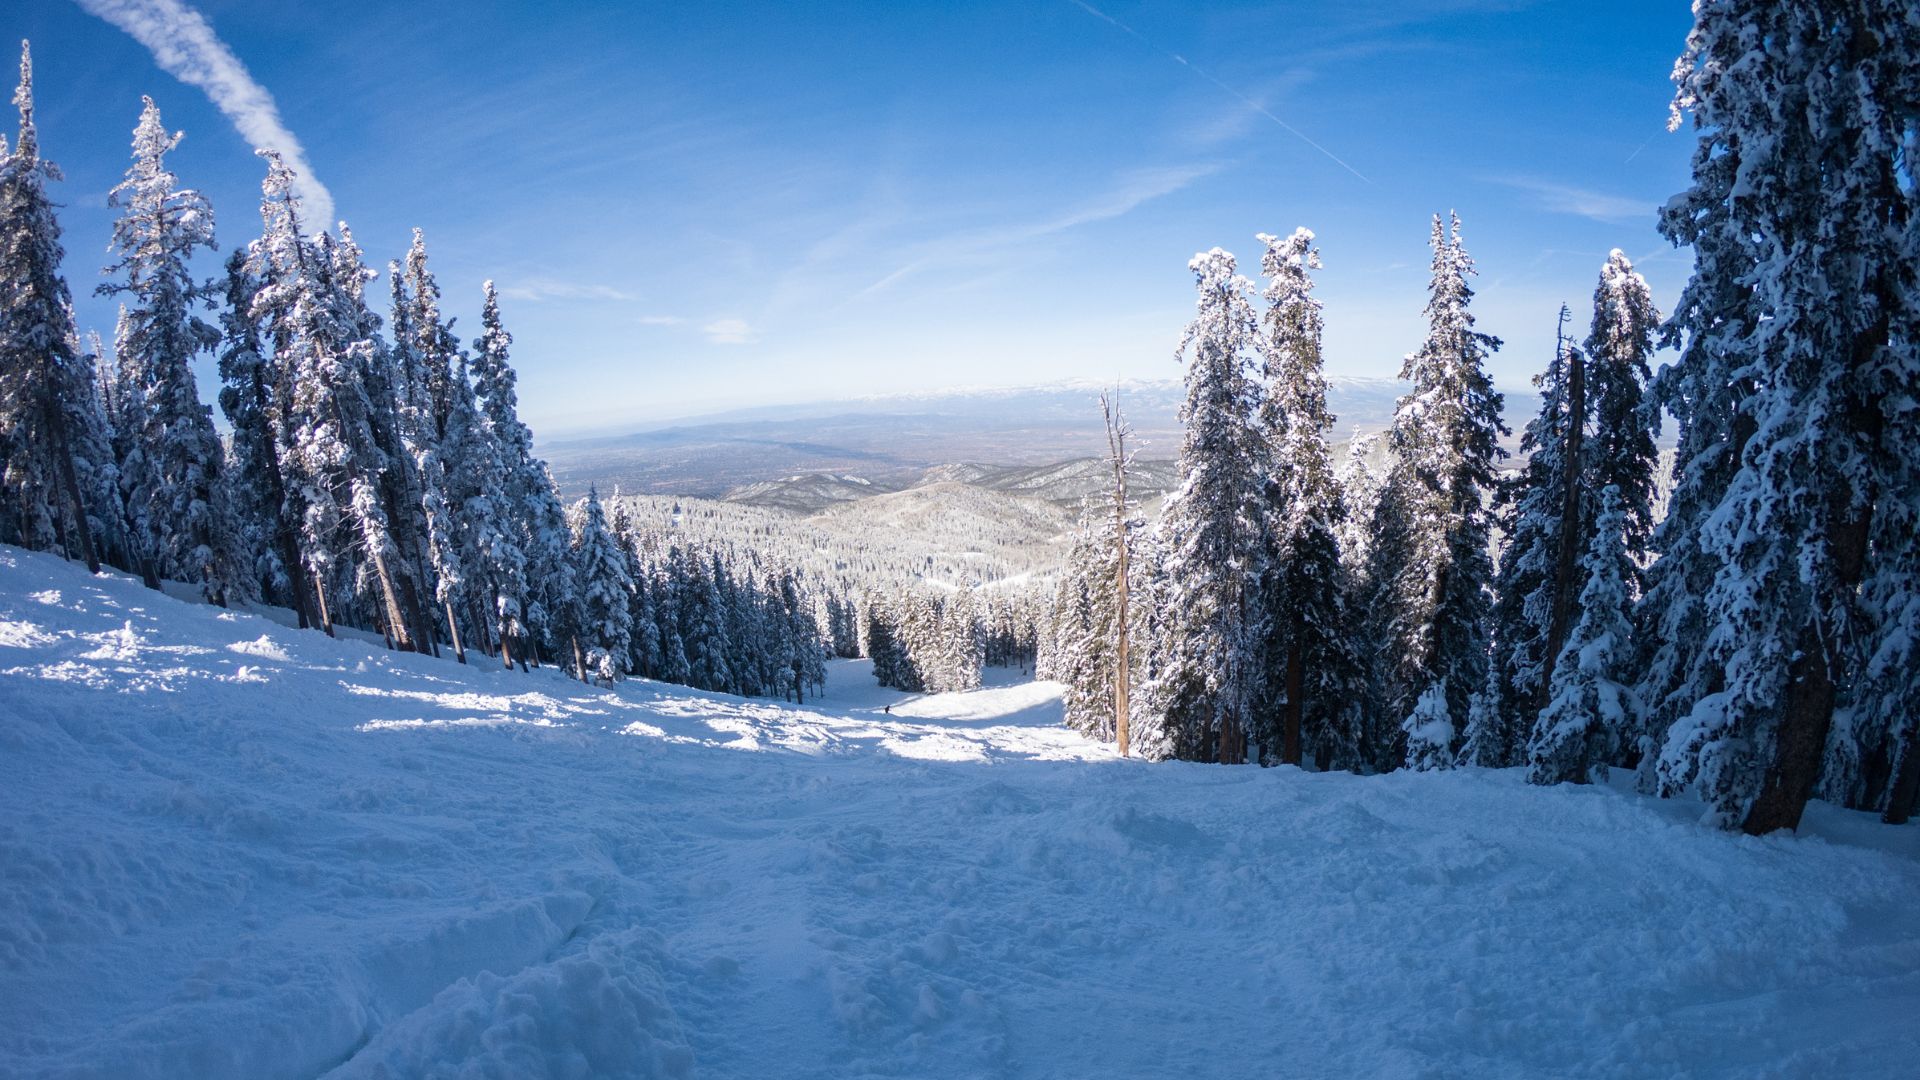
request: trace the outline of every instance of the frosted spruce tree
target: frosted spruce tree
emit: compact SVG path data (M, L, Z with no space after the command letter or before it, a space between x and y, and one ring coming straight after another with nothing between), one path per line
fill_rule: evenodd
M1898 613L1918 585L1909 574L1915 489L1911 399L1920 379L1916 342L1914 189L1905 166L1920 116L1920 34L1904 5L1883 1L1840 7L1783 3L1702 3L1676 74L1676 112L1691 112L1700 138L1694 187L1668 205L1662 226L1677 242L1722 227L1735 243L1710 238L1677 322L1720 358L1741 361L1719 375L1728 385L1750 380L1737 412L1751 427L1733 472L1701 523L1698 544L1717 564L1698 614L1707 632L1696 644L1662 634L1663 645L1697 648L1698 658L1666 692L1681 703L1657 764L1663 790L1699 789L1717 823L1757 834L1796 826L1828 760L1837 710L1862 718L1848 733L1856 743L1877 723L1911 724L1910 701L1883 696L1908 689L1909 673L1887 683L1861 677L1864 666L1905 640ZM1690 301L1744 290L1752 300L1703 317ZM1694 457L1687 464L1717 481L1718 462Z
M289 487L283 450L291 441L284 434L288 419L285 406L292 390L266 342L255 307L260 285L249 269L250 253L240 249L227 258L218 370L222 379L219 403L232 428L228 475L229 496L260 598L270 603L294 608L302 628L318 624L313 591L308 586L298 546L298 523L302 515L296 490Z
M1552 654L1576 617L1580 563L1568 555L1582 550L1589 531L1584 497L1587 480L1582 457L1590 412L1586 391L1587 358L1564 332L1571 313L1562 305L1553 359L1533 381L1541 396L1541 411L1523 430L1520 447L1527 464L1496 490L1496 512L1505 541L1495 583L1491 651L1490 708L1482 709L1467 730L1467 763L1501 769L1522 762L1528 732L1548 699Z
M12 100L19 110L19 133L10 151L0 145L0 370L0 540L80 558L96 573L100 565L87 491L95 487L94 472L109 465L102 458L108 444L103 432L90 430L95 421L93 376L79 350L73 326L68 288L60 272L60 230L45 184L62 177L58 167L40 157L34 114L31 55L23 41L19 83Z
M1319 768L1359 768L1358 663L1349 634L1338 535L1345 509L1325 438L1335 421L1328 409L1321 357L1322 315L1310 272L1321 267L1313 233L1303 227L1284 239L1262 233L1265 307L1261 351L1266 394L1257 414L1272 466L1267 494L1271 547L1261 607L1267 613L1266 706L1255 709L1255 734L1270 760L1299 765L1306 747Z
M508 357L512 339L503 326L494 283L487 281L482 316L482 333L476 342L471 373L480 408L494 440L503 471L501 485L506 519L513 524L512 536L522 560L525 595L514 596L512 590L520 584L504 573L497 581L496 605L500 640L517 653L551 631L555 617L574 603L567 553L571 538L544 462L533 455L531 433L517 417L516 378Z
M218 345L220 333L196 313L214 291L193 279L188 264L195 250L215 248L211 204L196 190L179 188L164 159L183 137L164 128L158 108L146 97L133 142L134 163L108 200L122 212L114 228L112 247L120 259L105 271L117 277L96 291L125 298L115 346L119 393L114 410L117 428L128 449L121 462L121 483L134 544L150 582L157 576L199 585L207 599L222 604L229 594L243 598L252 590L223 477L225 457L207 407L201 403L191 365L197 355Z
M1116 644L1119 638L1118 555L1111 508L1091 501L1085 505L1052 602L1054 647L1050 650L1048 678L1063 682L1064 722L1081 733L1106 741L1117 740L1116 685L1119 666ZM1148 625L1149 606L1143 596L1142 531L1128 529L1129 641L1144 643L1152 641ZM1132 685L1144 682L1150 648L1129 648L1127 667ZM1130 728L1139 710L1139 699L1129 696Z
M389 545L383 559L375 557L365 511L355 504L350 515L363 536L366 559L357 569L356 589L365 594L376 585L387 610L374 618L398 648L438 655L437 632L432 612L434 563L427 550L430 543L444 540L446 532L429 519L430 508L444 516L444 506L432 505L423 474L409 445L394 353L381 333L382 323L366 301L365 286L376 278L344 221L337 235L321 234L315 245L326 259L338 321L351 343L347 351L367 402L367 429L373 453L386 464L373 480Z
M1634 566L1626 550L1631 525L1619 488L1610 485L1602 491L1582 566L1581 615L1553 669L1549 702L1535 720L1526 747L1529 781L1538 784L1599 782L1605 780L1606 768L1616 757L1621 739L1637 727L1638 702L1626 674L1630 656L1630 584Z
M587 496L576 507L572 515L574 564L580 585L581 628L586 673L603 685L611 685L628 675L631 652L631 594L633 587L624 550L611 530L596 491L590 486Z
M1657 419L1646 395L1662 320L1648 285L1622 251L1611 251L1596 283L1590 332L1585 341L1587 406L1590 421L1584 444L1583 472L1589 497L1611 486L1619 490L1624 518L1623 542L1634 564L1629 583L1634 596L1641 591L1639 564L1645 562L1656 517Z
M1401 732L1422 741L1404 746L1406 763L1432 765L1448 758L1430 744L1443 719L1456 740L1460 739L1472 698L1486 679L1486 631L1493 567L1488 551L1491 522L1487 500L1495 482L1496 462L1504 456L1497 439L1508 432L1501 420L1502 397L1493 388L1483 366L1500 341L1474 329L1469 284L1475 266L1462 245L1458 216L1448 229L1436 214L1431 239L1433 254L1426 342L1405 360L1401 375L1414 386L1400 401L1389 437L1394 460L1375 512L1375 537L1368 574L1370 622L1377 628L1376 683L1380 716L1407 716ZM1396 745L1380 746L1376 766L1393 768Z
M392 401L392 457L404 458L410 475L405 480L408 505L405 515L417 540L421 576L432 583L433 600L442 613L459 662L466 662L459 607L465 607L472 584L464 556L466 546L449 489L446 462L447 439L422 395L414 391L422 380L421 369L445 357L426 358L421 355L421 336L414 328L422 316L437 322L437 311L422 311L395 262L390 262L388 276L391 305L390 324L392 339L381 379ZM427 338L438 345L438 335Z
M1234 256L1215 247L1190 261L1198 292L1196 317L1188 326L1176 358L1187 361L1179 487L1168 498L1158 527L1166 541L1167 617L1155 646L1162 666L1146 692L1162 722L1173 755L1187 760L1245 761L1248 722L1265 677L1258 645L1264 626L1259 585L1267 566L1266 491L1270 454L1254 420L1257 391L1251 377L1261 343L1251 299L1251 284L1237 273Z

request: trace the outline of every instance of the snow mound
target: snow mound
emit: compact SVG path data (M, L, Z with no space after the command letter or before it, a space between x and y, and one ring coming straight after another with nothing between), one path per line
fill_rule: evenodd
M1644 800L1619 787L1528 787L1517 772L1467 770L1371 777L1121 761L1059 727L1058 688L996 672L979 691L923 698L876 688L862 662L836 664L824 700L794 707L635 681L610 690L286 630L261 616L183 603L49 557L0 549L0 1075L73 1077L864 1076L1894 1077L1912 1075L1920 994L1920 834L1816 804L1802 838L1724 836L1694 824L1699 808Z

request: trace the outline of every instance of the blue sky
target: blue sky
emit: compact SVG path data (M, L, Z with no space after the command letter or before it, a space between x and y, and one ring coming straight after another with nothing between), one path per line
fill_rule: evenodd
M1595 278L1610 247L1632 255L1664 302L1678 294L1690 264L1654 231L1655 208L1685 185L1690 136L1665 132L1670 71L1691 21L1686 3L1499 2L1183 4L1140 2L653 4L301 3L213 0L195 5L262 89L376 266L404 252L412 226L421 227L462 338L476 332L481 281L496 279L516 345L524 416L546 435L733 406L956 386L1178 375L1172 352L1193 303L1187 259L1217 244L1257 271L1256 234L1310 226L1321 238L1329 372L1389 376L1421 338L1429 215L1457 208L1478 265L1480 327L1508 341L1492 367L1497 383L1521 387L1549 356L1558 304L1570 302L1583 332ZM43 149L62 166L68 265L83 324L111 334L112 306L89 296L111 227L104 194L120 177L143 92L189 137L171 160L182 179L213 197L223 250L255 234L260 163L204 92L165 73L142 43L70 0L27 0L0 19L7 35L34 39Z

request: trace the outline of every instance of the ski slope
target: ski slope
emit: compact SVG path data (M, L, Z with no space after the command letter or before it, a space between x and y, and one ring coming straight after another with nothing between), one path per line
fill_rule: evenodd
M914 698L876 689L858 662L835 667L824 700L797 708L634 681L615 690L401 654L176 600L36 554L0 547L0 1076L195 1077L633 1076L770 1077L1899 1077L1920 1060L1920 833L1816 804L1802 837L1743 838L1700 829L1695 808L1602 788L1529 789L1515 772L1353 776L1124 761L1060 728L1056 686L1007 682L964 694Z

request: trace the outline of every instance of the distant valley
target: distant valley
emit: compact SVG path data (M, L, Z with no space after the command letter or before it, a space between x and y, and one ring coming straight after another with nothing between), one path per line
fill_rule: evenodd
M766 509L808 514L842 503L931 483L955 482L1070 509L1110 483L1099 459L1105 448L1097 397L1103 387L1090 382L1046 386L891 396L752 409L694 418L622 434L558 440L540 446L563 496L582 495L590 484L631 494L720 499ZM1134 488L1143 499L1163 494L1172 484L1181 435L1177 412L1185 390L1178 380L1124 382L1118 390L1138 450ZM1337 418L1334 439L1341 454L1349 437L1386 428L1405 385L1394 379L1329 378L1329 402ZM1516 432L1539 406L1532 392L1507 391L1507 419Z

